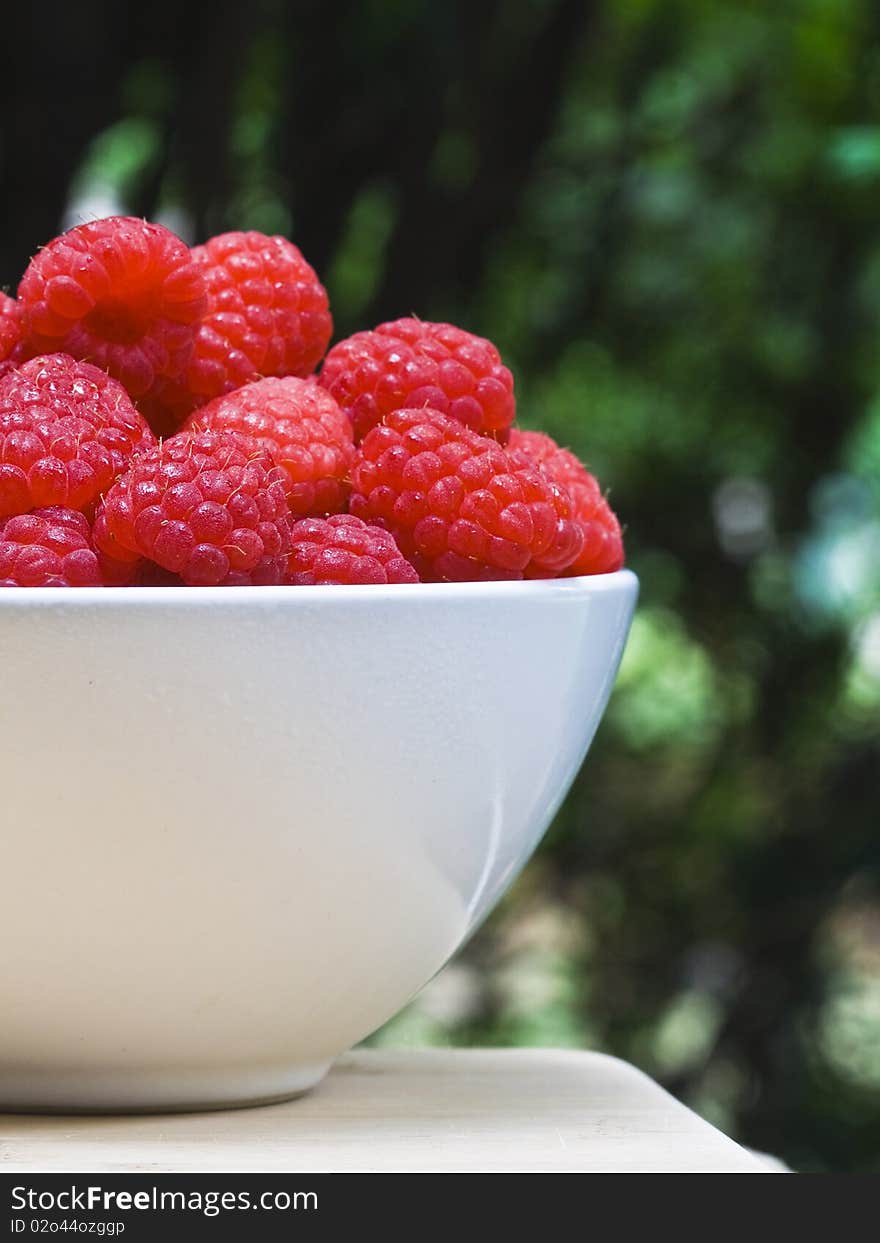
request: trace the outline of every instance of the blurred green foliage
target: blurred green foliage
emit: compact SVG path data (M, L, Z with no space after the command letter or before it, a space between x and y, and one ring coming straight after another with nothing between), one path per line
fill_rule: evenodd
M39 43L58 37L59 111L3 127L1 280L14 282L32 247L66 221L121 208L163 219L192 239L228 226L289 232L326 276L339 334L403 313L454 320L495 340L516 372L521 418L573 447L598 473L627 527L628 560L642 579L642 602L610 711L586 765L537 858L468 950L375 1039L382 1042L519 1043L599 1047L632 1059L734 1135L806 1169L880 1169L880 9L869 0L524 0L514 4L348 3L151 5L148 20L90 0L93 63L76 61L77 27L42 28ZM29 31L17 31L18 65L8 89L23 91Z

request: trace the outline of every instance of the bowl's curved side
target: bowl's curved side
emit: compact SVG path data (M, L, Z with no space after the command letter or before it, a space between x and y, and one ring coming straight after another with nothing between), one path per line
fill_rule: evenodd
M502 897L547 830L583 762L607 706L626 643L638 592L636 576L626 573L607 577L617 580L604 591L589 590L590 579L578 580L587 590L547 601L546 613L535 621L531 643L510 654L508 666L517 672L498 709L497 744L505 750L496 761L498 771L509 774L502 799L496 804L482 876L469 904L468 937Z
M407 588L223 593L123 592L94 608L75 593L35 594L33 607L0 608L2 838L5 862L0 885L0 1105L165 1105L275 1095L312 1081L333 1057L391 1016L449 957L526 860L571 782L605 708L637 593L633 575L563 584L524 584L522 591Z

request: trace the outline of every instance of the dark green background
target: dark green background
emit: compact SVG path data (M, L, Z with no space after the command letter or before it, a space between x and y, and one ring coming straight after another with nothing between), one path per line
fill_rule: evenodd
M802 1169L880 1168L880 393L880 8L866 0L730 3L689 0L301 3L77 2L13 7L4 20L5 56L0 88L0 282L13 288L31 252L67 222L119 210L160 218L193 241L230 226L286 232L326 279L339 334L408 312L452 320L495 339L516 374L521 418L572 445L598 473L626 525L629 562L642 578L642 603L615 697L592 754L541 852L489 927L379 1040L555 1044L603 1048L633 1060L743 1141L780 1154Z

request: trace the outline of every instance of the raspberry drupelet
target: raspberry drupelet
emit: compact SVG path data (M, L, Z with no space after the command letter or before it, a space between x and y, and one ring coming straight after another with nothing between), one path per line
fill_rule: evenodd
M573 453L561 447L549 436L543 433L513 429L509 447L520 451L539 464L548 475L567 490L572 500L573 514L583 534L583 547L577 558L564 573L569 576L599 574L618 570L624 565L624 549L619 521L603 496L597 481Z
M61 353L29 360L0 379L0 516L22 513L35 508L58 505L80 510L89 507L125 468L135 452L155 446L155 438L122 386L101 370Z
M292 530L292 545L285 582L294 585L351 585L415 583L419 581L415 569L403 556L389 531L367 524L352 514L337 514L325 519L305 518L295 523Z
M282 583L290 547L291 518L287 503L288 480L283 470L264 452L247 439L230 432L206 431L180 434L136 458L108 492L96 515L95 536L99 550L118 561L140 555L192 586L271 584Z
M284 469L290 481L289 505L294 514L320 516L341 511L346 507L350 486L348 477L354 452L351 424L332 397L312 380L271 377L248 385L217 399L195 412L185 427L238 432L249 437Z
M207 304L204 277L186 245L166 227L130 217L111 217L77 226L56 238L33 257L17 290L29 352L61 351L94 363L122 382L132 398L147 397L161 382L181 377L192 353L197 329Z
M352 419L356 442L387 415L398 409L429 407L454 418L471 429L504 442L515 414L513 377L492 343L450 324L425 322L411 317L379 325L374 331L360 332L338 343L329 352L320 373L320 381Z
M423 580L521 579L527 570L558 574L572 564L581 551L582 535L571 515L570 497L523 454L509 452L446 415L431 409L397 410L367 434L356 455L352 471L351 513L388 528Z
M295 245L282 237L252 231L224 233L193 249L191 254L205 281L208 306L199 327L193 353L181 380L164 385L156 397L156 418L168 426L176 426L191 411L262 376L306 376L313 372L325 352L333 330L327 294L316 274Z
M22 515L16 515L0 520L0 587L27 587L42 586L55 587L100 586L106 584L100 559L94 547L88 520L82 513L61 507L47 507Z

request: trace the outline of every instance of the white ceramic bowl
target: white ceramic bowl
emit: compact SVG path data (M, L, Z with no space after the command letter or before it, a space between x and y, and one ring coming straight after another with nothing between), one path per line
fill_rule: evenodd
M622 652L637 592L635 576L623 573L551 582L338 588L0 590L0 1108L106 1110L210 1107L283 1098L315 1084L335 1057L387 1020L437 971L482 919L529 857L566 793L602 716Z

